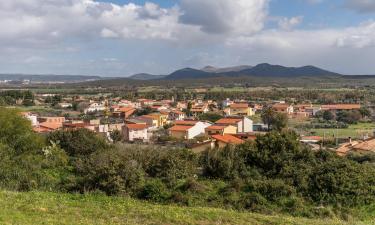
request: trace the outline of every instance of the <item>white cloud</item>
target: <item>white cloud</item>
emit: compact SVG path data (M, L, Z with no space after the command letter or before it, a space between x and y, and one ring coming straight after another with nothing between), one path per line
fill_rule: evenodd
M182 14L180 17L180 22L192 25L195 25L200 27L202 31L209 33L220 34L234 33L239 34L251 34L259 31L263 28L265 20L267 16L267 9L269 0L208 0L203 1L199 0L181 0L181 8Z
M303 20L303 16L298 16L296 17L286 18L286 17L279 19L278 24L280 28L280 29L285 30L291 30L295 27L301 24Z

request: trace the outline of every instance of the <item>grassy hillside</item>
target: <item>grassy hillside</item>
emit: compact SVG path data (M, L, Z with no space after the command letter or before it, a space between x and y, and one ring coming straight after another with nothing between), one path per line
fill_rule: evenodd
M155 225L168 224L232 224L299 224L303 225L308 224L320 225L345 224L371 224L371 222L366 223L348 222L326 219L316 219L316 220L276 215L271 216L251 213L241 213L219 209L207 208L193 208L170 206L155 205L125 198L114 198L103 196L90 196L33 192L29 193L21 193L0 191L0 224L11 225L17 224L28 225L41 224L56 225L93 225L136 224L151 224Z

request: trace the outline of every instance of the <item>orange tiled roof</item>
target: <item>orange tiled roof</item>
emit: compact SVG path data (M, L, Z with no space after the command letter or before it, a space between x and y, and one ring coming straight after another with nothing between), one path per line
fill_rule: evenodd
M184 121L175 121L175 125L183 125L187 126L185 125L189 126L193 126L200 121L194 121L190 120L192 121L186 120L182 120Z
M172 113L178 114L182 115L186 113L183 112L178 110L173 110Z
M224 134L226 135L214 135L211 137L219 141L229 144L243 144L244 142L244 141L232 135Z
M247 108L250 106L246 103L233 103L235 104L231 104L230 107L231 108Z
M243 119L237 118L221 118L223 119L218 119L220 120L216 121L216 124L236 124L242 120Z
M127 124L125 125L128 129L137 130L142 130L147 128L149 126L145 124Z
M39 133L46 133L51 131L53 130L43 127L33 127L33 131Z
M131 107L122 107L118 109L118 111L123 112L129 112L134 110L135 112L135 109Z
M375 139L373 138L360 143L353 146L353 149L356 150L370 151L375 152Z
M182 131L186 131L193 127L194 126L186 126L176 125L172 127L168 130L172 131L176 131L180 132Z
M40 127L42 127L47 128L52 130L56 130L62 127L62 123L57 123L43 122L44 123L40 123L39 126Z
M222 129L226 128L226 126L212 125L204 129L209 130L224 130Z
M142 117L146 118L150 118L156 120L158 120L160 116L158 115L152 114L148 114L150 115L143 115Z
M322 105L321 107L324 111L324 109L337 110L345 110L360 109L361 107L361 105L359 104L334 104L332 105Z
M279 104L274 104L272 107L276 109L285 109L291 106L288 104L281 104L277 103Z

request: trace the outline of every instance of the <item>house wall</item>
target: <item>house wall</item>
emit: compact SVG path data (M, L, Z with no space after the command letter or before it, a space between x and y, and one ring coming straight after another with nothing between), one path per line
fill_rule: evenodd
M191 139L201 134L204 134L205 132L205 128L209 127L210 126L212 125L209 123L201 122L199 122L194 125L196 126L194 126L188 130L188 135L187 139Z
M243 127L242 132L246 133L251 132L253 132L253 121L250 119L245 117L241 122L242 126Z
M224 130L223 134L236 134L237 132L237 127L233 126L228 126L224 128Z
M129 141L140 140L148 141L148 134L147 129L138 130L134 130L130 129L130 130L126 128L125 137L125 139ZM127 136L126 134L127 132Z
M146 125L153 127L157 127L157 122L159 121L155 120L151 119L153 118L139 117L135 119L142 121L146 123Z
M208 149L212 149L216 146L215 145L213 141L209 141L211 142L208 142L204 144L202 144L198 146L191 148L191 150L195 153L200 153L206 151Z
M187 132L183 131L170 131L170 136L173 136L171 137L179 139L183 139L187 138Z

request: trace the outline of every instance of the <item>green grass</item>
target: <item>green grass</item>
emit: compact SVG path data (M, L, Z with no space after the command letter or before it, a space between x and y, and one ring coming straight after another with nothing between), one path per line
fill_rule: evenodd
M336 135L340 138L346 138L350 137L355 138L363 138L363 135L372 135L374 130L375 130L375 123L357 123L359 124L351 125L345 129L311 129L311 132L316 135L323 137L325 135L327 138L332 137Z
M348 222L344 222L337 219L309 219L278 215L265 215L253 213L242 213L228 210L209 208L193 208L173 206L156 205L127 198L114 197L110 197L99 195L83 195L61 194L36 192L22 193L0 191L0 224L7 225L32 225L36 224L41 225L45 224L52 225L117 225L124 224L141 225L150 224L157 225L172 224L176 225L195 224L199 225L220 224L276 224L284 225L288 224L299 225L311 224L318 225L353 224L374 224L374 221L360 222L352 221Z

